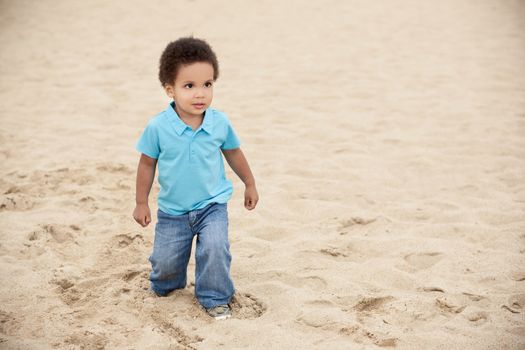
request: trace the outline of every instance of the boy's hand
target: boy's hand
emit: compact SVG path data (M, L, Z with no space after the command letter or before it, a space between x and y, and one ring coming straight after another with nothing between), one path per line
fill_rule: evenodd
M146 204L137 204L134 210L133 215L133 216L137 223L139 223L141 226L146 227L151 221L151 214L149 206Z
M255 186L247 186L245 190L245 195L244 193L245 198L244 205L247 210L251 210L255 208L259 199L259 197Z

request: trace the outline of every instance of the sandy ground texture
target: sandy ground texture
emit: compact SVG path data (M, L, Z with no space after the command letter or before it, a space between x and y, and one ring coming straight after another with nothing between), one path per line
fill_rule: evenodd
M448 349L525 349L525 2L516 0L282 1L207 0L185 1L5 1L0 1L0 194L0 349L9 349ZM236 191L229 205L232 273L237 288L232 319L220 322L210 319L193 299L194 282L164 298L155 298L147 291L154 226L143 229L133 221L135 174L138 158L134 145L148 120L169 103L157 80L158 57L168 41L191 34L208 39L220 58L221 73L215 89L214 107L227 113L237 131L258 182L261 201L253 213L242 208L243 184L228 170ZM150 205L155 213L158 187L155 183Z

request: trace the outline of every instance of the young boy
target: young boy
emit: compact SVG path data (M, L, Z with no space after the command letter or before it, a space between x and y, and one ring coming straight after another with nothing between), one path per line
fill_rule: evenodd
M208 314L216 319L224 319L231 316L229 303L235 291L230 275L231 256L229 251L227 203L233 192L232 183L225 176L222 153L233 170L245 184L244 205L247 210L254 209L259 199L253 175L240 147L240 142L233 128L225 114L210 107L213 96L213 87L219 73L217 58L209 45L203 40L189 37L179 39L168 44L160 58L159 79L168 96L173 100L166 109L150 120L136 146L141 155L138 167L136 186L136 207L133 214L135 220L145 228L151 221L148 198L157 165L160 190L158 197L158 209L153 251L149 259L152 265L150 276L151 288L158 296L164 296L176 289L185 288L187 280L187 269L193 237L197 234L196 247L195 295Z

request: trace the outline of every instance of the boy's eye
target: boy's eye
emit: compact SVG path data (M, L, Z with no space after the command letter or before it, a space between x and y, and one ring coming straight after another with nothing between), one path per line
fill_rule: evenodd
M205 82L205 87L211 87L213 84L211 82L207 82L206 84Z
M192 88L193 86L193 84L189 83L183 86L186 88Z

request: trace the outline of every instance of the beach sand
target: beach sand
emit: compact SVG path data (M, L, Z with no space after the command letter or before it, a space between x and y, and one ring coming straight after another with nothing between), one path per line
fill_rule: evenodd
M0 223L0 349L347 349L525 349L525 21L525 2L516 0L454 1L268 1L54 1L0 1L0 160ZM254 212L243 209L243 183L228 169L236 191L229 204L232 274L237 292L233 305L234 318L216 322L207 316L193 297L194 259L189 266L189 286L162 299L148 293L154 223L143 229L132 220L138 154L133 148L148 120L166 107L169 101L157 79L158 58L168 42L190 34L207 39L219 56L220 70L213 106L229 115L257 180L261 201ZM158 188L156 181L149 202L155 214Z

